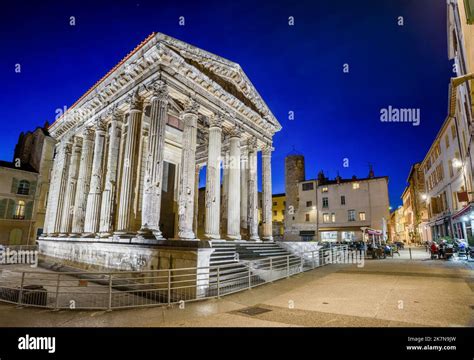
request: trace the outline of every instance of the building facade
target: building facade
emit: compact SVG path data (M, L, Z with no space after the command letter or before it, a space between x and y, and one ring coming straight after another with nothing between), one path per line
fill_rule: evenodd
M287 195L286 200L285 232L284 236L285 240L301 241L310 241L315 240L331 242L342 241L359 241L364 239L364 234L371 230L382 232L389 218L388 177L375 177L371 169L368 177L359 179L354 176L350 179L344 179L339 176L332 180L325 177L323 172L319 172L317 179L298 181L296 187L297 191L292 202L292 208ZM287 164L294 166L295 162L292 158ZM304 159L296 159L303 162L300 168L304 168Z
M462 184L454 187L459 189L457 199L453 199L453 212L451 218L452 232L454 237L470 240L474 244L473 180L474 160L474 152L472 141L474 135L472 114L474 109L472 100L474 93L472 82L474 75L474 3L470 0L447 0L448 36L448 58L454 61L453 67L456 77L451 79L449 91L449 109L448 116L455 125L457 131L459 152L459 156L456 160L456 164L462 174Z
M158 32L151 35L116 66L49 128L57 143L44 232L40 239L40 250L52 256L65 258L74 257L75 252L95 250L85 261L108 267L118 267L126 255L142 258L140 268L163 267L178 256L169 256L161 263L149 245L166 243L167 247L180 246L189 250L202 240L272 240L271 156L273 135L282 128L238 64L234 63ZM204 233L201 239L197 236L198 221L203 215L199 213L199 177L204 167L206 172L204 204ZM262 157L262 231L259 235L257 153ZM113 245L125 243L137 245L126 249ZM113 258L102 259L113 252ZM128 268L137 268L136 261Z
M403 241L409 244L418 243L422 243L430 240L430 228L428 225L428 210L426 206L425 196L425 186L424 175L420 163L416 163L411 168L407 180L408 184L402 195L403 207L403 222L404 232Z
M286 196L283 192L279 194L273 194L272 199L272 211L273 233L273 237L276 239L283 239L284 231L285 214L286 208Z
M22 133L16 146L12 162L0 161L0 245L34 245L37 236L43 232L49 186L49 179L52 165L55 142L45 128L36 128L33 132Z

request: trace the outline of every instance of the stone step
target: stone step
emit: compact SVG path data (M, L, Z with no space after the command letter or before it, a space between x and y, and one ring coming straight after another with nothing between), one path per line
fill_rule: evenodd
M220 259L216 260L212 259L210 261L210 266L214 266L228 264L233 263L237 263L239 262L233 259Z

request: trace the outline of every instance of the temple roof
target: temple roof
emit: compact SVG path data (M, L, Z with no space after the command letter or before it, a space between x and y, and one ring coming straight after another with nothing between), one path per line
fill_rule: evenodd
M139 44L99 80L72 105L68 109L68 111L56 120L50 127L54 125L71 109L82 106L89 94L94 92L98 92L100 86L119 72L122 67L131 62L135 54L145 52L150 48L164 46L179 56L188 64L206 76L217 84L225 91L233 96L246 106L276 127L277 131L281 129L281 126L246 75L238 64L179 40L161 33L152 33L143 41Z

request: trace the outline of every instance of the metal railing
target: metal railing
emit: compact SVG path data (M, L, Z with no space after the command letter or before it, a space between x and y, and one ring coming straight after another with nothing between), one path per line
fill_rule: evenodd
M20 306L32 306L57 310L62 309L97 309L106 310L152 306L169 305L217 297L249 289L332 263L346 261L352 256L346 245L327 249L323 249L292 255L286 255L238 262L216 266L160 270L120 272L66 272L54 273L43 270L31 271L11 271L4 267L0 274L0 301L16 304Z

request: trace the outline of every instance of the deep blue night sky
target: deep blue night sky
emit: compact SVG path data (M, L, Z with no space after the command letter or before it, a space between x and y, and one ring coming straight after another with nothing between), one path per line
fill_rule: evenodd
M294 148L306 156L306 178L314 178L321 168L332 178L339 172L342 177L367 176L369 162L373 164L376 175L388 175L391 203L394 208L401 203L400 199L411 163L422 160L446 115L449 78L454 75L447 57L446 0L322 1L207 1L200 4L196 1L135 1L105 2L66 1L62 2L42 1L32 5L20 0L2 6L0 33L2 53L0 57L1 90L0 107L2 126L0 137L0 159L11 160L18 134L54 119L56 109L71 105L102 76L153 31L162 32L239 63L284 128L274 138L273 177L273 192L284 192L284 158ZM421 125L416 127L409 123L380 123L380 109L389 106L421 109ZM69 26L69 16L76 16L76 26ZM186 26L178 26L179 16L185 16ZM288 26L288 16L295 16L295 26ZM404 26L397 26L397 16L404 16ZM349 63L350 71L347 75L342 71L344 63ZM17 63L21 64L22 72L18 74L13 70ZM295 111L295 120L288 120L288 111ZM343 168L343 158L349 158L349 168Z

